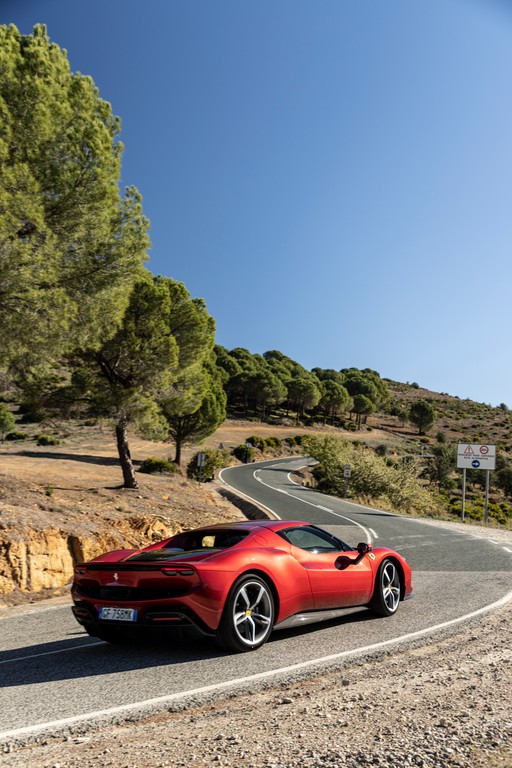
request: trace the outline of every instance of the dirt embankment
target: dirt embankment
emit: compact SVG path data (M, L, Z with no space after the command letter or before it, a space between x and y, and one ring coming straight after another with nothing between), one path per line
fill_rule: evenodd
M37 447L32 443L0 445L0 607L59 594L68 588L75 563L112 549L136 548L168 536L182 529L239 517L240 513L219 495L213 487L190 482L180 475L140 475L140 490L120 489L121 475L111 435L97 432L91 435L81 435L55 447ZM171 448L134 440L132 448L136 465L151 455L168 456Z

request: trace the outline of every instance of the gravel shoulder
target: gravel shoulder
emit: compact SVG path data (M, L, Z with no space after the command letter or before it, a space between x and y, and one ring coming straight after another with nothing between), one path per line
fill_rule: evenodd
M253 768L277 768L339 766L350 768L367 765L388 766L418 766L426 768L512 768L512 607L510 603L503 608L463 627L452 635L425 642L422 646L405 648L376 659L352 662L328 673L228 697L178 712L167 712L142 720L121 725L97 726L80 736L48 737L26 747L6 746L0 764L6 768L96 768L103 765L124 768L199 768L212 765ZM512 546L512 532L488 530L475 526L475 532Z

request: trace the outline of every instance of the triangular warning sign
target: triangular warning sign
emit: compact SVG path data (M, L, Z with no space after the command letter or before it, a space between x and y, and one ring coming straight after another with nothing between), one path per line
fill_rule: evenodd
M473 455L475 454L471 445L467 445L466 449L464 451L464 455L468 456Z

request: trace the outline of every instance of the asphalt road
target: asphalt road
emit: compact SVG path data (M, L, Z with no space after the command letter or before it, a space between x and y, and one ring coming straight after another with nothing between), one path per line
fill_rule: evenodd
M251 686L257 681L289 677L311 667L341 662L359 649L366 653L383 646L393 648L399 638L412 638L486 608L512 591L512 548L473 536L470 529L463 533L356 505L293 484L288 472L305 460L281 460L223 470L222 480L273 510L280 518L305 520L324 526L353 546L359 541L388 545L403 553L413 567L414 598L401 605L397 614L388 619L374 619L364 608L327 623L274 633L270 641L256 653L240 654L221 653L211 641L189 642L185 645L153 644L117 647L89 638L72 617L69 605L29 607L15 611L0 620L0 743L29 740L46 730L57 730L98 719L120 719L171 706L186 706L187 702L241 685Z

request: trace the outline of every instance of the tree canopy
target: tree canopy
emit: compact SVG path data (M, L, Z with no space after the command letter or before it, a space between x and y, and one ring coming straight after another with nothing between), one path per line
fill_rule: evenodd
M410 421L418 427L419 434L424 434L432 428L435 422L436 414L435 410L432 404L422 398L412 404L410 408L409 415Z
M0 363L3 367L51 358L78 347L92 347L119 325L133 284L142 267L148 245L148 223L142 214L140 194L132 187L122 195L119 190L122 146L119 140L120 121L101 97L91 78L71 72L65 51L49 41L44 24L35 27L32 35L22 35L13 25L0 27L0 325L2 332Z
M168 438L175 442L175 463L180 465L182 446L189 441L199 442L214 432L226 417L226 397L219 368L215 364L214 357L210 357L208 360L190 367L182 372L167 393L160 398L160 406L168 429Z

